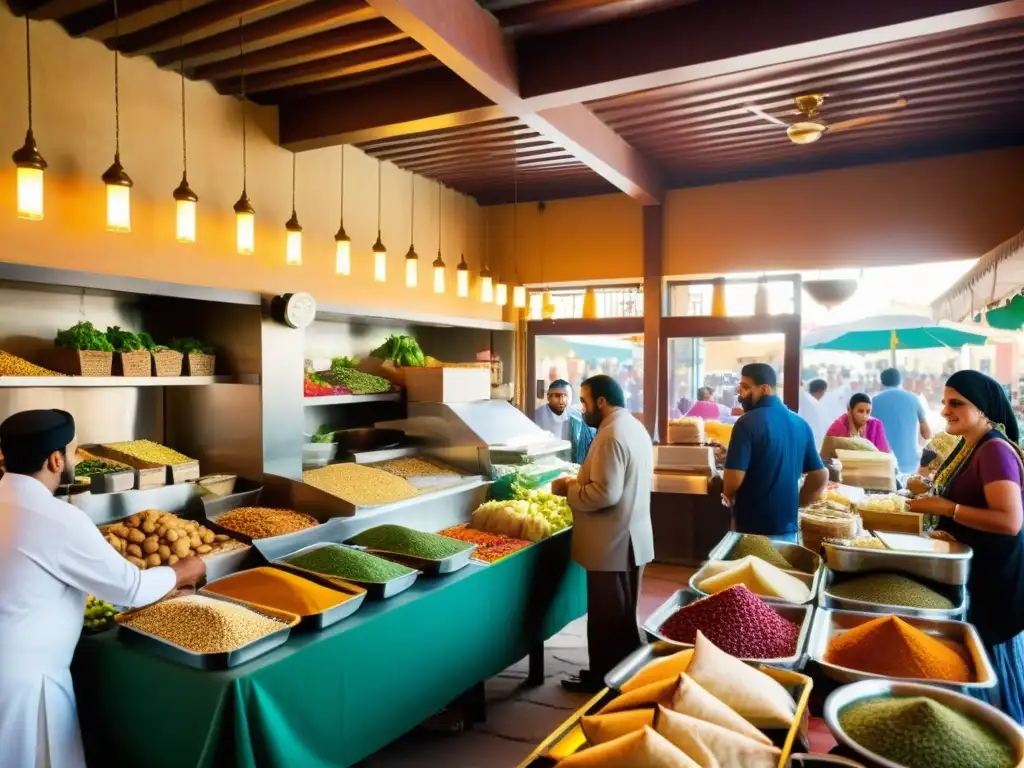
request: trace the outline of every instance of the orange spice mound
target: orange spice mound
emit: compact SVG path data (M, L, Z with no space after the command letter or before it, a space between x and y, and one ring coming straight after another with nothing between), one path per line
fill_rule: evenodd
M848 668L891 677L933 679L956 682L970 682L972 675L970 665L957 651L895 616L886 616L875 619L848 631L832 640L825 656L826 662Z

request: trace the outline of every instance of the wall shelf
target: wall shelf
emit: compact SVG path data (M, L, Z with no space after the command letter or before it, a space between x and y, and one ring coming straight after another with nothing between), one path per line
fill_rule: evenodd
M304 407L310 407L354 404L376 402L396 402L401 400L402 392L390 392L381 394L319 396L305 397L303 401Z
M0 389L9 388L121 388L144 387L191 387L225 383L244 384L259 384L259 376L254 373L240 376L223 375L219 376L173 377L124 377L120 376L102 377L65 376L59 377L0 377Z

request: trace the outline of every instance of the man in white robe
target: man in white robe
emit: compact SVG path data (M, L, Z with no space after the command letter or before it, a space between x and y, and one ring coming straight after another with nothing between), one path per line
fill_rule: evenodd
M0 451L4 455L5 473L0 480L0 764L5 768L85 768L74 694L69 666L82 628L87 593L120 607L139 607L156 601L175 588L198 582L205 574L205 564L197 557L184 558L173 566L141 570L116 553L84 511L53 497L59 486L73 480L76 444L73 417L64 411L21 411L0 424Z

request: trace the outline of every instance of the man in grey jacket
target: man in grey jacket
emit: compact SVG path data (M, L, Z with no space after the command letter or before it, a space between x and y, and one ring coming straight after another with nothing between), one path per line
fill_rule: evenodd
M619 384L609 376L598 375L584 381L580 390L584 416L588 425L597 428L597 435L576 479L561 478L552 483L552 491L567 498L574 517L572 552L574 560L587 570L589 670L581 670L579 678L563 681L565 687L576 692L590 692L602 689L604 676L620 661L642 644L636 614L643 566L652 560L654 552L650 512L650 496L653 467L651 439L643 426L625 407L624 394Z

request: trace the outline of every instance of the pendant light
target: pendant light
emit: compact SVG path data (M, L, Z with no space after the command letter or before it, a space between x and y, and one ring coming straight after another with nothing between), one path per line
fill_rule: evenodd
M32 82L29 20L27 14L25 18L28 121L28 126L23 146L14 152L12 157L17 169L17 218L40 221L43 217L43 173L48 165L39 152L34 137L32 125Z
M514 191L513 214L513 267L515 279L512 295L513 306L518 309L524 309L527 305L526 289L519 280L518 267L518 228L517 224L518 206L518 164L517 151L513 147L513 183Z
M550 289L545 288L542 295L541 314L543 320L553 320L556 313L556 309Z
M495 290L495 302L498 306L503 307L507 305L508 301L508 286L499 276Z
M247 195L247 137L245 92L244 43L243 19L239 18L239 58L241 67L240 82L242 117L243 182L243 189L240 197L233 207L236 215L236 251L242 255L253 255L255 248L255 212Z
M134 184L120 163L119 148L119 57L118 51L119 35L119 17L117 0L113 0L115 29L114 38L114 88L115 110L115 152L113 164L104 172L102 179L106 187L106 230L117 232L131 232L130 205L130 189Z
M438 181L438 250L437 257L433 263L433 284L434 292L440 294L445 292L445 265L441 253L442 211L441 207L442 193L442 185Z
M409 249L405 256L405 283L407 288L416 288L418 285L418 255L415 250L413 245L415 229L414 224L415 179L415 173L410 173L411 179L410 226L410 244Z
M489 216L485 215L485 234L484 265L480 274L480 296L481 302L489 304L495 302L494 285L492 275L489 269Z
M342 145L340 154L341 158L340 175L340 224L339 229L334 238L336 245L335 253L336 257L335 271L337 275L346 276L351 275L351 241L345 230L343 221L344 195L344 145Z
M373 264L374 276L374 280L378 282L386 282L387 251L381 239L381 191L382 173L381 168L382 162L379 158L378 163L378 200L377 211L378 237L372 248L374 256Z
M285 225L286 233L286 265L293 266L302 266L302 228L297 217L295 202L296 188L296 155L293 151L292 176L292 209L291 216Z
M588 286L585 290L583 298L582 311L581 315L583 319L596 319L598 316L596 292L592 286Z
M196 243L196 204L199 199L189 186L187 179L187 145L186 122L185 85L184 71L183 38L179 35L179 70L181 86L182 143L183 163L183 172L180 184L173 192L173 197L176 202L176 238L178 242L187 243ZM183 12L183 1L180 5L180 12Z
M469 296L469 268L464 255L465 248L468 231L467 223L468 219L467 211L468 207L468 199L464 198L463 203L462 231L463 237L463 247L460 261L457 267L457 295L461 298L465 298Z

